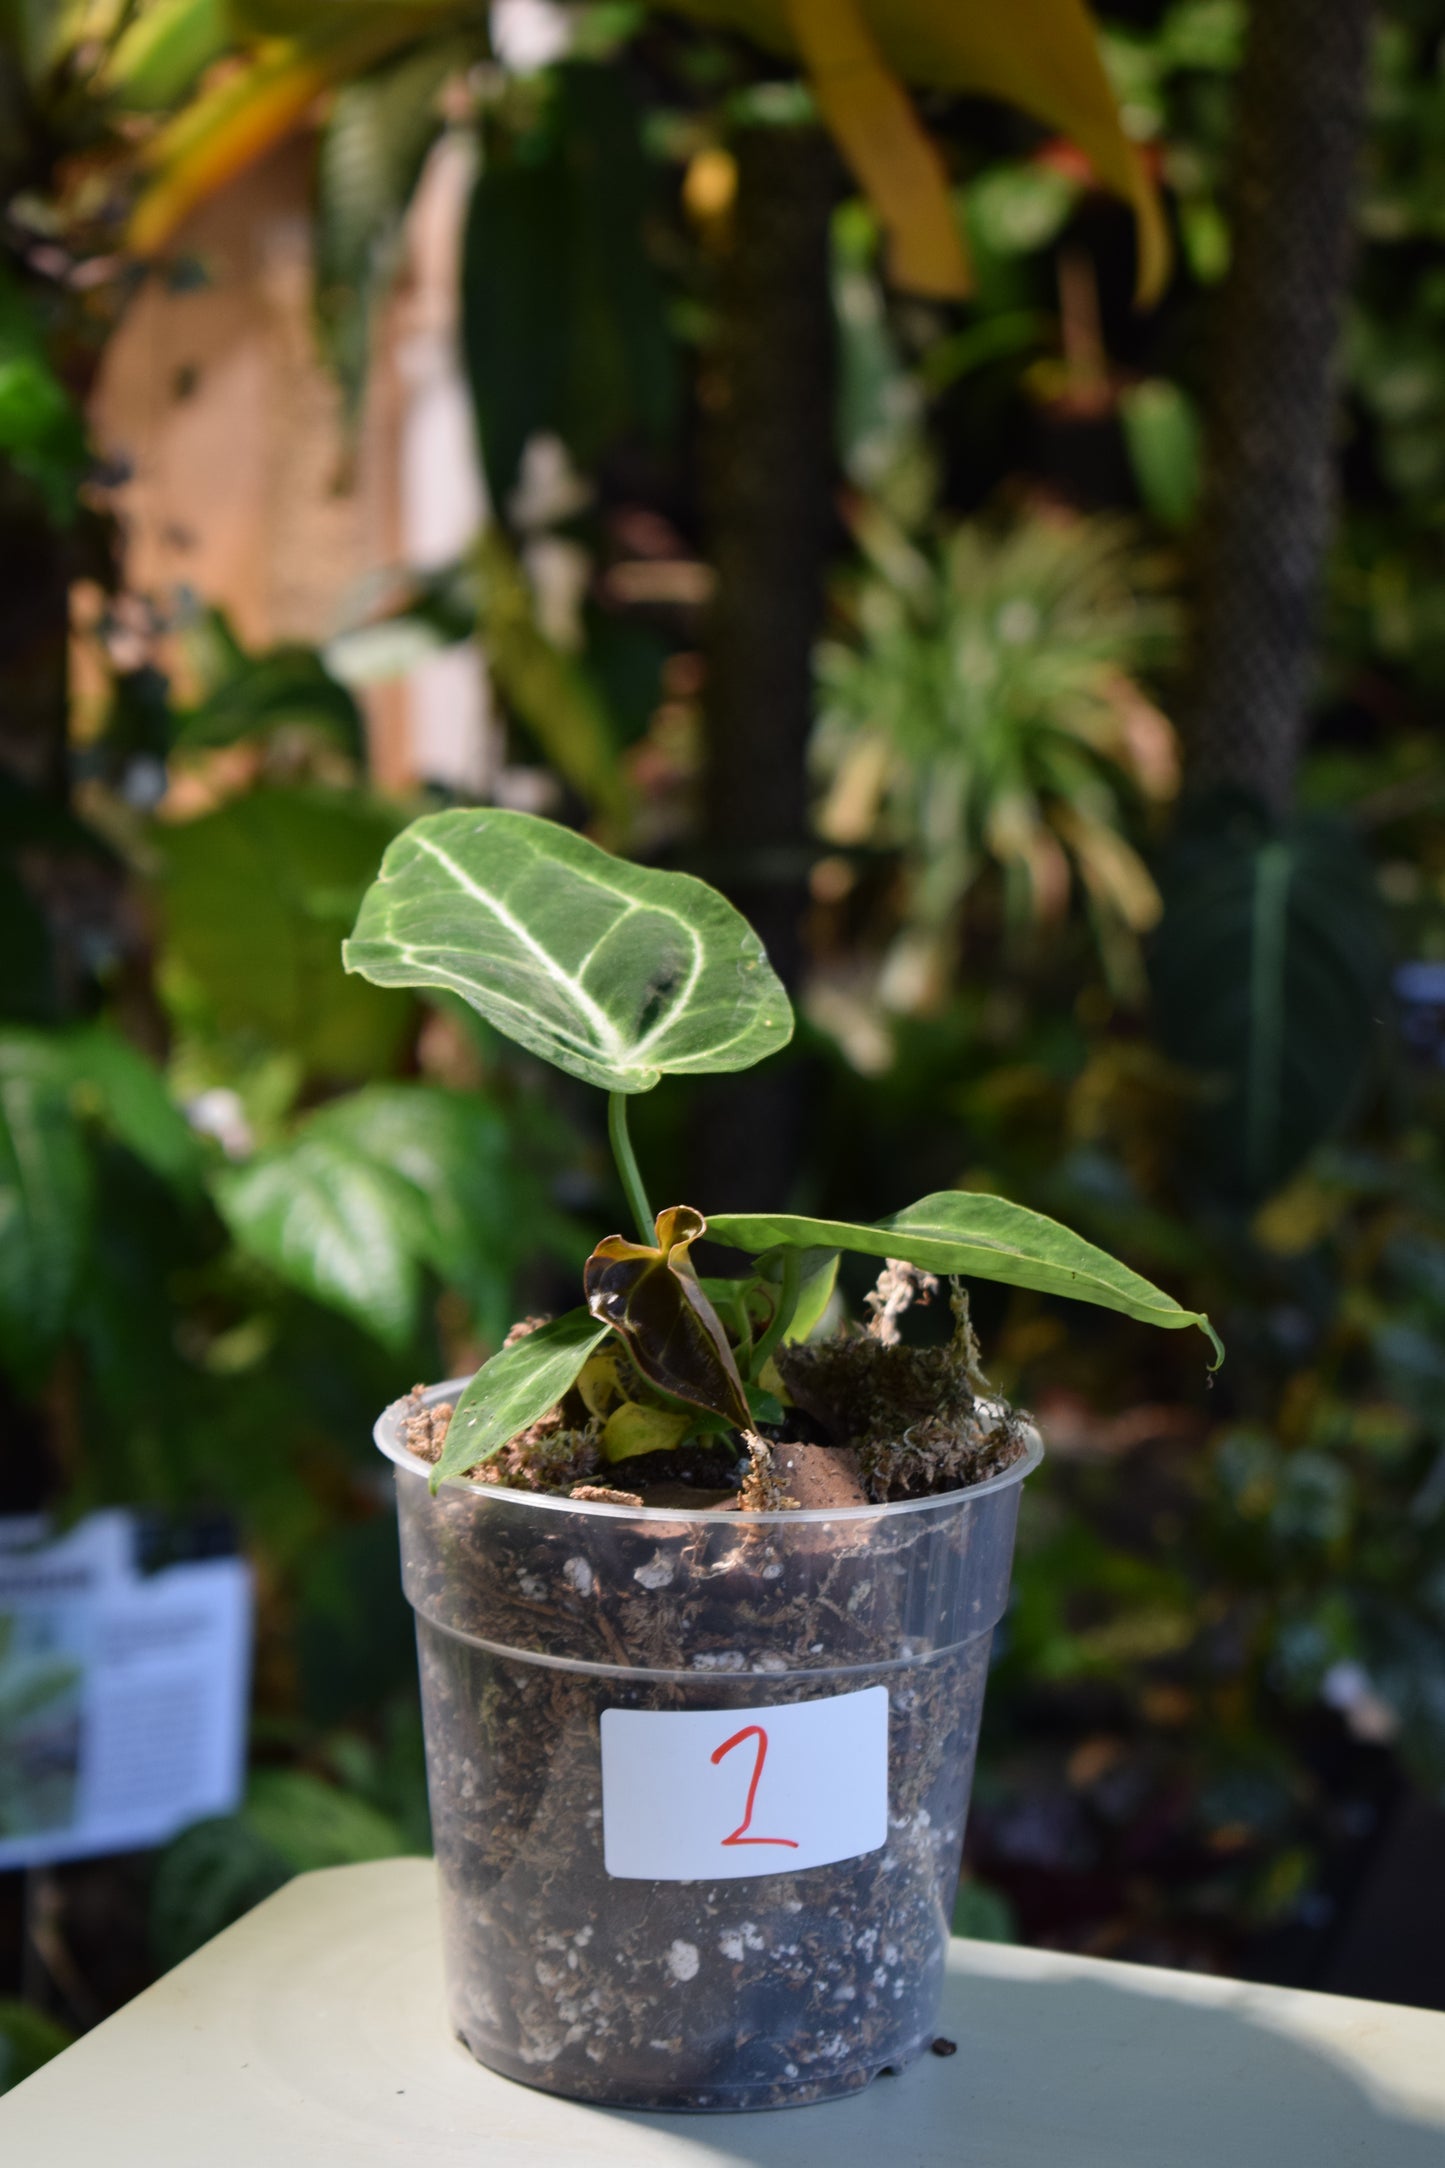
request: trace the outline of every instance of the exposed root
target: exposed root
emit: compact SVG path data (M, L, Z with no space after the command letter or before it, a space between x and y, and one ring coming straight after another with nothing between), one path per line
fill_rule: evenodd
M753 1433L747 1433L746 1439L750 1465L739 1490L739 1508L743 1513L773 1512L795 1508L798 1502L788 1491L775 1463L775 1453L786 1449L773 1447L768 1441Z
M864 1303L874 1313L865 1331L884 1347L896 1347L902 1339L897 1320L916 1302L923 1306L929 1304L939 1285L937 1277L902 1260L888 1259L873 1289L864 1296Z
M976 1334L972 1326L968 1293L963 1281L955 1277L950 1279L950 1309L955 1321L954 1343L958 1360L971 1387L978 1394L988 1395L992 1391L981 1366L981 1354Z

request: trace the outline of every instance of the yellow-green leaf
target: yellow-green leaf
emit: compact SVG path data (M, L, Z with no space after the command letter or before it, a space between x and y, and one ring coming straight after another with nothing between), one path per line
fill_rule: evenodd
M623 1401L606 1420L601 1442L604 1459L613 1463L652 1452L671 1449L681 1443L695 1420L690 1414Z
M482 532L475 549L478 625L492 675L505 699L531 731L552 765L591 807L616 826L626 815L628 796L606 712L588 676L577 662L547 638L538 621L530 588L501 527L493 521Z
M104 67L104 83L119 104L130 111L162 111L173 106L231 42L232 30L227 0L154 0L133 14Z
M295 36L268 38L217 80L209 82L148 144L144 161L155 176L132 212L127 244L137 256L153 255L165 246L189 212L253 164L298 126L324 91L357 75L455 14L454 0L437 0L437 6L371 5L322 13Z

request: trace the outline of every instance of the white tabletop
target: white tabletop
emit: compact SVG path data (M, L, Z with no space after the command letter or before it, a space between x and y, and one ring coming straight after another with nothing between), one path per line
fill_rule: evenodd
M297 1879L0 2102L0 2162L9 2168L490 2168L495 2162L554 2168L586 2161L638 2168L710 2168L724 2163L865 2168L1445 2168L1445 2015L996 1945L955 1942L939 2029L959 2046L843 2102L748 2116L641 2115L584 2107L521 2088L480 2068L450 2036L443 2011L433 1867L408 1860L334 1870Z

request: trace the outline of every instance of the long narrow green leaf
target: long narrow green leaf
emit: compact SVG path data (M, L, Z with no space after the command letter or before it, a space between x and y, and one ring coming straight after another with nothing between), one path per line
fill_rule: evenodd
M174 107L233 40L234 28L227 0L151 0L151 4L134 13L105 67L105 84L122 107L133 112L161 112Z
M317 167L316 282L317 316L327 354L342 383L351 420L357 421L368 371L374 312L401 261L403 221L430 149L444 124L440 108L441 86L475 58L481 40L475 31L455 38L433 35L389 66L346 83L335 96L321 139Z
M980 1278L1086 1301L1164 1328L1197 1326L1207 1334L1220 1361L1224 1349L1205 1314L1190 1312L1115 1259L1050 1218L991 1195L945 1191L926 1198L877 1225L837 1222L780 1214L724 1214L709 1216L710 1239L756 1254L777 1247L834 1250L897 1258L938 1274Z
M498 1353L475 1374L456 1404L442 1453L432 1472L432 1486L492 1458L515 1437L546 1414L574 1384L589 1356L613 1329L581 1308L564 1314Z
M522 131L499 116L488 128L468 215L461 258L462 350L477 419L479 444L492 504L504 517L520 476L527 441L542 432L557 436L584 473L619 443L666 443L677 411L678 367L666 292L650 250L660 169L645 147L646 113L625 68L571 61L556 68L540 83Z

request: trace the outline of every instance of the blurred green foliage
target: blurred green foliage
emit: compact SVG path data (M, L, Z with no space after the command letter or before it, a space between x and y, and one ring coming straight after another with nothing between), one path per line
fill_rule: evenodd
M822 646L815 759L825 794L817 818L823 837L842 846L889 844L901 851L907 888L902 925L881 965L880 999L890 1009L935 1008L960 969L960 937L970 891L986 867L1002 875L1005 917L1015 925L1056 924L1067 915L1074 884L1086 895L1104 969L1120 992L1140 985L1139 940L1159 919L1159 895L1144 862L1125 834L1126 807L1170 798L1178 784L1173 732L1132 674L1167 655L1173 614L1148 588L1149 573L1116 523L1033 513L1000 532L980 522L945 525L941 535L913 538L875 504L854 523L865 569L847 599L851 636Z
M0 2001L0 2094L18 2084L71 2044L72 2036L67 2029L25 2003L15 2000Z
M1218 1319L1231 1359L1208 1394L1194 1350L1024 1295L979 1300L991 1376L1045 1421L1053 1457L1030 1495L979 1775L964 1931L1039 1934L1114 1953L1231 1966L1280 1924L1305 1921L1340 1833L1341 1778L1384 1757L1445 1786L1445 1211L1440 1034L1405 1059L1386 995L1391 961L1445 958L1445 836L1434 708L1445 672L1438 566L1445 439L1441 0L1384 0L1347 374L1342 506L1304 811L1280 834L1236 806L1195 807L1163 836L1183 561L1197 504L1208 307L1230 257L1224 177L1243 8L1233 0L1152 0L1117 11L1108 53L1134 135L1157 148L1183 265L1159 313L1132 315L1127 223L1064 153L1008 118L939 106L980 286L962 315L887 294L872 216L844 202L834 222L843 513L816 748L821 830L812 890L808 1153L788 1204L853 1217L957 1181L1055 1212ZM370 332L416 172L442 128L462 128L481 150L464 265L468 370L498 521L457 565L410 579L325 649L249 654L218 618L184 620L184 691L125 657L119 600L92 637L111 689L72 751L68 795L6 780L0 800L0 1338L10 1503L225 1505L258 1563L262 1600L252 1784L242 1813L179 1838L153 1878L154 1956L170 1963L300 1868L426 1845L410 1636L369 1424L398 1388L469 1367L589 1244L570 1216L613 1212L568 1100L464 1015L343 978L334 952L386 839L412 811L374 792L354 689L480 629L513 752L643 853L687 851L696 836L700 490L692 451L706 377L718 220L696 187L750 84L737 50L650 25L639 44L530 76L475 70L443 111L449 52L417 52L339 93L320 152L317 303L325 340L359 413ZM0 285L0 458L12 483L70 533L99 486L68 382L72 300L36 276L31 237ZM646 1111L659 1191L695 1104L681 1091ZM924 931L926 999L886 999L885 968ZM161 104L198 61L149 59ZM0 2012L0 2064L39 2052ZM571 612L545 573L570 550Z

